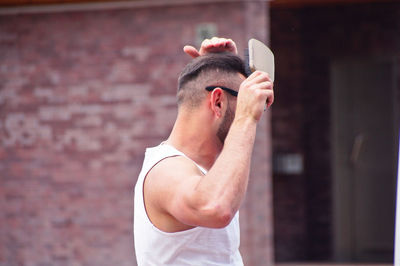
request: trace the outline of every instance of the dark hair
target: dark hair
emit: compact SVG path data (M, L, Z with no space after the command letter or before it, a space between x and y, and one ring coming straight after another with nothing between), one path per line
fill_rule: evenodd
M240 73L247 78L244 61L238 56L231 53L212 53L206 55L197 57L184 67L178 79L178 105L184 102L188 102L193 106L197 106L202 96L206 93L205 89L205 85L223 85L221 84L202 84L206 80L210 80L207 82L216 82L223 79L228 75Z

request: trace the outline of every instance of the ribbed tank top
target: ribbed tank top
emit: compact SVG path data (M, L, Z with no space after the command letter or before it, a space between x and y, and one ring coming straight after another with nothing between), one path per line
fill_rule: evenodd
M160 144L159 146L146 149L143 166L138 178L135 188L134 205L134 233L135 249L138 266L151 265L157 266L164 265L172 265L176 266L185 265L207 266L226 265L233 265L238 266L243 264L239 249L240 238L239 219L239 213L236 214L229 225L224 228L220 229L201 227L197 227L188 230L172 233L162 231L152 224L146 213L143 196L143 186L145 178L148 173L157 163L166 158L176 156L183 156L188 157L170 145L164 144ZM202 173L207 174L203 168L196 164Z

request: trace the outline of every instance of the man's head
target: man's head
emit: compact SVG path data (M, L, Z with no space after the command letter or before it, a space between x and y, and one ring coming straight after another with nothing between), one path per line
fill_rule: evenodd
M239 57L230 53L219 53L217 54L209 54L196 58L185 67L179 76L178 85L178 91L177 96L179 109L183 108L189 111L193 111L200 107L203 102L207 99L207 95L214 94L213 89L206 91L206 87L212 86L216 88L220 94L225 94L224 97L226 105L225 111L219 122L219 127L217 133L218 137L223 143L235 115L236 97L227 92L225 87L237 92L240 85L246 76L245 68L243 60ZM218 103L214 96L210 101L213 102L211 106Z
M178 79L178 91L177 95L179 107L183 105L194 108L198 106L208 93L205 89L208 86L224 86L236 90L238 89L237 85L240 74L247 77L243 60L239 57L231 53L213 53L198 57L185 66Z

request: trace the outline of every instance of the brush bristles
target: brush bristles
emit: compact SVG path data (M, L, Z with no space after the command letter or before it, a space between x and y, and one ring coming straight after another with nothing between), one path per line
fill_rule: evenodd
M249 62L249 51L246 47L246 49L244 49L244 55L245 69L247 76L250 76L253 71L250 69Z

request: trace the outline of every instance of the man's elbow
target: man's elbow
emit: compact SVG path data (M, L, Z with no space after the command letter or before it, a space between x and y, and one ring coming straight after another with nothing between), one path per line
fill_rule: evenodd
M225 212L220 214L219 213L216 224L216 228L223 228L229 225L232 220L234 216L235 215L231 212Z
M212 205L208 207L204 210L207 214L209 227L216 228L223 228L229 225L231 221L234 217L235 216L235 212L229 207L216 204L212 204Z

